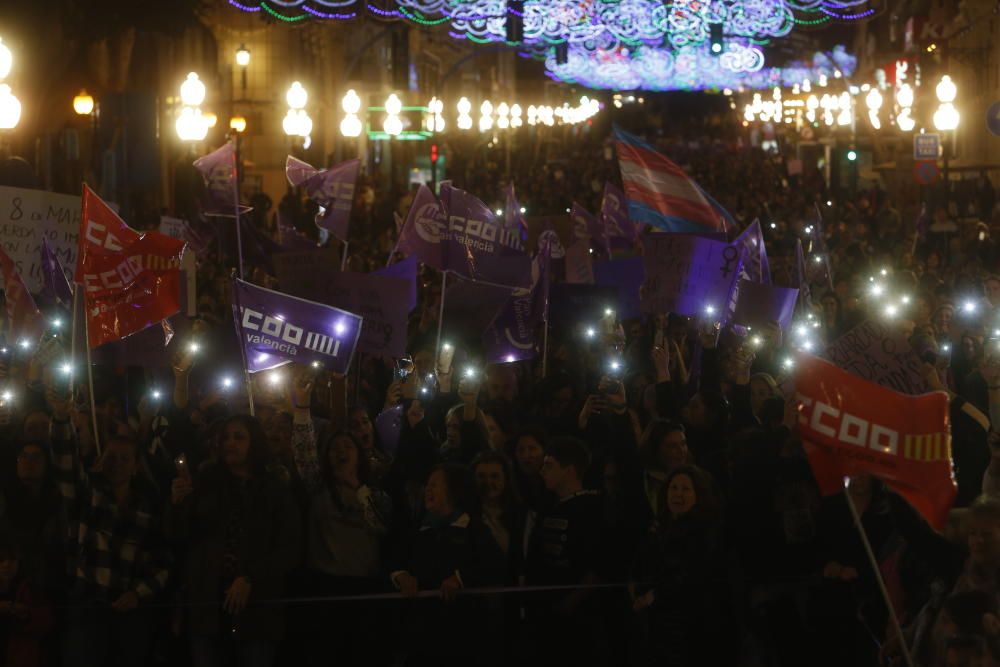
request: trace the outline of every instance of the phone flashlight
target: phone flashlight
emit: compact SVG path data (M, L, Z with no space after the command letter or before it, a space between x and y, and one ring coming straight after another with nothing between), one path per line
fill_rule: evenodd
M321 363L318 361L315 361L311 362L311 367L314 368L319 368L321 367Z
M715 310L714 306L710 305L706 305L705 307L705 311L706 315L711 316L715 314Z
M468 379L473 379L477 376L477 372L475 368L471 367L467 367L464 371L464 377Z
M792 369L794 366L794 360L790 357L783 359L782 365L784 369Z
M6 402L10 402L13 398L13 394L10 390L5 390L0 394L0 398Z
M986 238L986 232L984 231L980 231L978 237L979 241L984 241Z
M191 353L195 353L199 352L200 348L200 347L199 343L192 341L188 346L188 348Z
M978 307L975 301L968 300L963 303L963 311L968 314L974 314Z
M755 347L760 347L763 343L763 339L759 336L754 335L751 339L751 344Z
M273 386L277 386L281 384L283 379L282 374L277 371L273 371L268 377L268 382Z
M224 389L228 389L232 388L233 384L232 378L226 376L220 379L220 386Z
M585 336L589 339L593 339L596 335L596 330L592 327L587 327L585 331Z
M153 400L159 400L161 397L161 392L157 389L153 389L151 392L151 396Z
M941 345L941 350L944 352L950 352L951 348L950 344L946 343L945 343Z
M614 310L610 308L605 308L604 313L605 317L610 317L614 315Z
M892 304L886 305L885 312L886 317L892 318L896 316L898 312L898 307Z
M59 318L55 318L51 323L53 328L57 329L61 327L62 325L62 320Z
M445 351L449 351L453 348L452 347L449 342L444 342L442 345L442 350Z

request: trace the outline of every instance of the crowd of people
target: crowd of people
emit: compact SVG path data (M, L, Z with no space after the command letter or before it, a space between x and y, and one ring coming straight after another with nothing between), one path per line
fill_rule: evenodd
M844 495L821 497L801 444L786 358L792 336L774 327L758 346L715 322L669 314L622 320L612 312L564 314L548 323L547 352L530 361L485 365L480 340L445 328L449 349L438 354L439 275L422 266L405 359L358 355L346 376L296 364L253 376L251 414L230 307L231 237L222 232L198 264L198 315L172 342L169 367L95 367L93 413L82 381L72 390L57 368L69 344L62 334L31 350L4 350L0 514L0 652L6 665L416 665L899 665L907 653L925 667L1000 664L1000 453L992 419L1000 415L1000 364L993 318L1000 313L1000 277L989 179L969 201L981 219L950 226L948 207L934 207L922 223L915 202L896 202L882 189L831 190L815 168L791 174L786 160L735 135L722 139L658 138L659 146L730 210L742 226L761 219L775 283L793 286L797 240L822 246L831 271L811 274L812 305L822 341L830 343L876 312L867 296L868 277L878 272L913 305L894 321L922 351L927 386L949 393L957 496L953 525L942 535L878 479L858 476L848 487L904 632L897 634ZM604 181L619 179L610 144L596 129L515 158L511 173L527 215L558 215L576 201L597 210ZM404 214L413 194L371 176L360 185L351 227L350 268L379 269L394 245L393 209ZM453 182L500 206L505 176L497 161L478 157L455 161ZM275 211L254 218L260 237L275 236L275 212L308 231L312 211L292 191ZM265 252L246 257L246 276L280 290ZM382 429L380 413L401 409L398 429ZM608 372L609 354L624 360L622 373ZM598 323L599 335L588 339L580 330Z

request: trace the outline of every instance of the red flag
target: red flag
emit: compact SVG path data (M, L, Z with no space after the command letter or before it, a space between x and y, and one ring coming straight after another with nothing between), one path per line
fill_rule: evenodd
M913 506L936 528L942 530L956 493L952 469L948 397L943 391L917 396L907 396L865 381L815 357L804 355L798 359L796 378L796 399L801 402L799 421L802 440L816 479L824 496L844 490L843 477L868 474L878 477Z
M129 227L104 201L85 185L82 198L81 215L81 226L78 243L77 261L74 282L84 284L83 272L91 257L121 252L126 247L140 238L139 233Z
M25 285L12 259L0 248L0 269L3 273L5 301L7 316L11 323L10 340L18 342L27 341L32 345L36 344L44 331L45 325L43 317L36 305L33 298Z
M185 242L153 231L142 235L132 230L89 189L84 190L76 280L83 286L85 296L89 344L92 349L108 342L116 341L161 321L179 311L181 286L180 269Z

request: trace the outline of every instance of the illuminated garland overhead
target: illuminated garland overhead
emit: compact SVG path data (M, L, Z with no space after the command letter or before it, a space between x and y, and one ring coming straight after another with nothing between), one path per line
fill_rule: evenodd
M571 48L567 64L559 65L552 54L546 60L547 74L553 79L597 89L662 91L679 90L763 89L801 84L806 81L817 82L822 78L833 78L839 74L850 76L856 68L857 60L838 45L832 52L815 54L811 62L793 63L784 67L763 67L763 54L757 61L754 47L733 42L724 56L712 56L706 46L689 46L675 52L644 46L633 49L622 47L594 52ZM724 57L732 54L731 61Z

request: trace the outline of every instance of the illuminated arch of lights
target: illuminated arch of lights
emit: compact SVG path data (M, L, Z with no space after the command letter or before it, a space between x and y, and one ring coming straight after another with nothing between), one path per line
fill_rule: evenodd
M546 59L547 74L553 79L597 89L662 91L679 90L765 89L777 86L790 86L842 76L851 76L858 61L840 45L830 52L815 54L812 61L792 63L784 67L762 67L762 60L744 61L742 55L733 55L740 67L746 62L756 68L734 69L725 65L725 59L711 54L705 45L686 47L675 52L644 46L633 49L618 47L608 50L589 51L571 48L567 64L558 64L553 54ZM740 49L752 52L753 46L740 45Z

